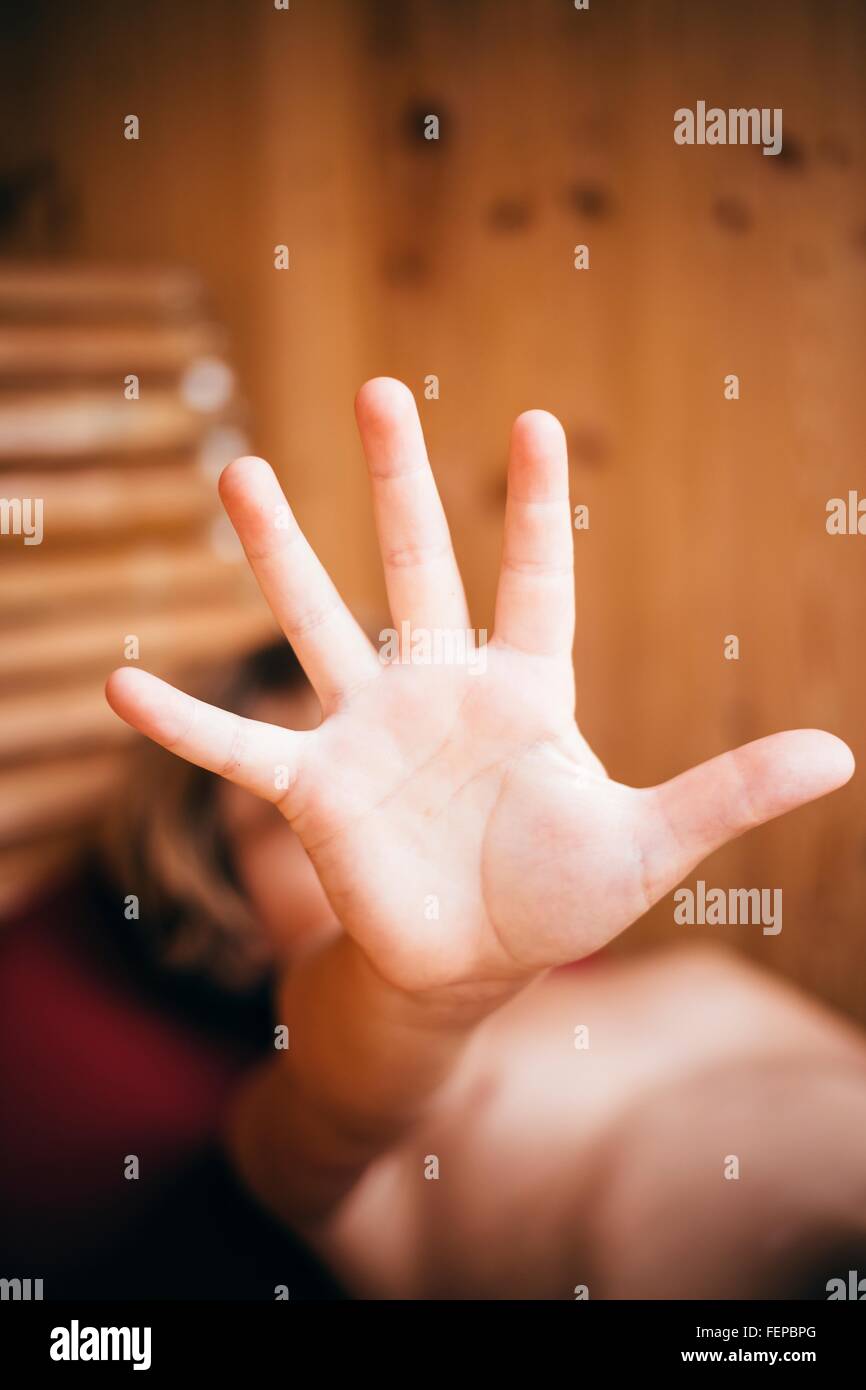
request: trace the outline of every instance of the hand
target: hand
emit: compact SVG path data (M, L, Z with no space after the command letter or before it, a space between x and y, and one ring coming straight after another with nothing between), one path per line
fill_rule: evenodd
M220 494L267 600L320 698L324 722L310 733L245 720L197 701L136 668L122 668L110 677L106 696L119 715L158 743L276 803L302 840L341 924L385 981L411 993L505 985L594 951L622 931L714 850L740 833L845 783L854 771L849 748L830 734L806 730L776 734L714 759L654 788L636 789L610 780L575 725L571 650L574 624L572 533L565 438L556 418L539 410L518 417L511 438L503 557L492 640L466 664L384 664L342 602L293 519L271 468L259 458L239 458L220 477ZM355 407L372 483L375 513L394 628L463 633L470 627L465 598L411 393L395 380L376 379L362 388Z

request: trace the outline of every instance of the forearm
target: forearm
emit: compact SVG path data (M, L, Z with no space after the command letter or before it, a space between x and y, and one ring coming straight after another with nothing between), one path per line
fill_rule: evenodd
M413 996L383 981L348 937L340 937L289 975L279 994L278 1016L288 1028L290 1047L260 1067L239 1095L230 1123L229 1148L240 1173L253 1193L277 1216L300 1230L318 1227L355 1184L369 1162L390 1147L424 1114L431 1098L449 1074L476 1024L514 993L514 988L495 984Z

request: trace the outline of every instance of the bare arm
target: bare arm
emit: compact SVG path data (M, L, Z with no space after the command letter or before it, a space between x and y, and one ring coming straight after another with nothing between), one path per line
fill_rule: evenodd
M279 1017L290 1025L290 1047L259 1068L240 1094L230 1124L229 1147L247 1185L264 1204L296 1229L314 1230L351 1189L370 1162L399 1141L425 1114L428 1100L446 1078L477 1023L513 992L500 987L465 990L461 996L411 995L383 980L349 938L341 936L288 975L279 993Z

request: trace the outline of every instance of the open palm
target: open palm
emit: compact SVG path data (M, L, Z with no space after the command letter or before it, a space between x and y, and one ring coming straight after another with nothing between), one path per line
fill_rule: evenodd
M342 926L389 982L410 990L518 979L589 953L622 931L714 849L745 830L842 785L854 770L850 750L830 734L806 730L777 734L723 755L652 789L636 789L611 781L575 726L571 651L574 622L572 534L565 438L556 418L538 410L519 416L512 433L503 557L492 640L474 652L459 641L470 629L465 599L411 392L397 382L378 378L361 389L356 407L369 468L394 630L412 633L396 659L384 661L349 613L294 521L271 468L259 458L240 458L223 473L219 490L267 601L308 675L322 705L323 723L307 733L239 718L197 701L142 671L124 667L109 678L108 699L118 714L165 747L277 803L300 837Z

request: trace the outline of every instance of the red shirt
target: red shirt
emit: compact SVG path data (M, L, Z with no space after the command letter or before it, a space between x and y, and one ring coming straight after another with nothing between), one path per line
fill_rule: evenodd
M221 1221L258 1235L263 1216L238 1189L227 1198L234 1181L219 1156L218 1134L226 1102L243 1073L274 1036L265 993L236 1001L156 967L138 935L141 924L125 920L122 899L92 880L63 885L0 927L0 1254L0 1277L43 1277L47 1299L53 1287L86 1295L92 1269L114 1286L113 1267L159 1245L163 1271L202 1237L194 1223ZM232 1212L195 1211L207 1191ZM124 1177L128 1156L138 1158L139 1178ZM293 1241L268 1223L269 1239ZM160 1231L170 1211L172 1229ZM199 1285L188 1296L203 1296Z

